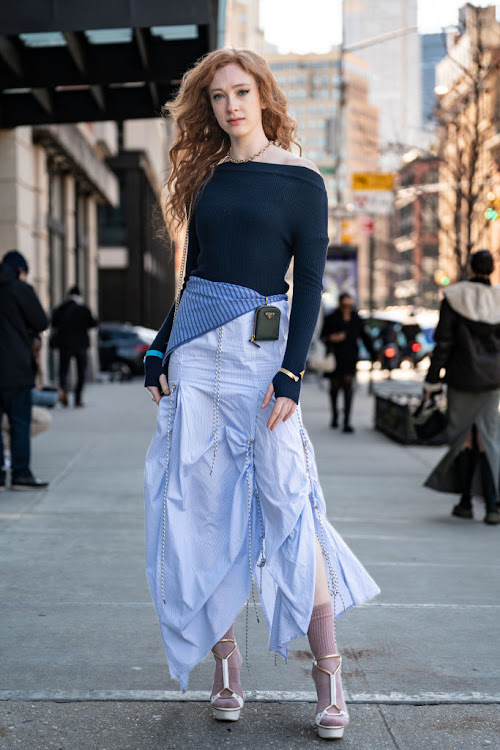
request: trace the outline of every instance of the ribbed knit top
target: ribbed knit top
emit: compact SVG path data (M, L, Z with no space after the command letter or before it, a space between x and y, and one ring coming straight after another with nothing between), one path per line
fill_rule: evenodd
M328 242L328 206L324 179L316 172L304 166L261 162L247 162L240 164L225 162L217 166L212 177L200 193L191 215L185 280L192 276L248 287L266 296L286 293L289 287L284 278L293 256L293 297L287 344L282 366L296 374L305 369L306 359L320 308L323 276ZM301 384L278 372L273 381L276 396L286 396L298 402ZM165 352L173 321L173 305L151 348Z

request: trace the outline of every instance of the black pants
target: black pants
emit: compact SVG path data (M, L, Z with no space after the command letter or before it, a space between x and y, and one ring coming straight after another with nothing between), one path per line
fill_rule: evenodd
M31 388L26 389L0 390L0 425L4 412L9 419L12 480L19 479L30 475L30 439L31 417ZM5 482L5 475L3 441L0 438L0 481Z
M332 422L338 422L338 408L337 403L339 391L342 389L343 393L344 409L344 426L350 425L350 418L353 393L353 385L354 375L349 373L344 374L336 374L330 378L330 393L332 412Z
M62 390L67 392L67 378L71 360L74 357L76 361L77 369L77 383L75 391L75 399L76 403L80 403L84 385L87 362L87 353L86 349L76 351L64 348L61 348L59 352L59 383Z

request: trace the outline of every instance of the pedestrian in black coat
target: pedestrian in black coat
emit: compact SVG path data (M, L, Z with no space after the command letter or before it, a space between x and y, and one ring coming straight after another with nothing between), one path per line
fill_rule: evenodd
M75 357L77 368L77 383L75 391L75 407L83 406L82 398L87 362L87 353L90 343L88 332L90 328L97 326L97 320L93 317L89 308L83 304L79 287L75 285L68 291L68 299L54 310L51 322L52 328L51 347L59 349L59 382L62 392L61 401L64 406L68 406L68 399L67 380L71 359Z
M336 360L336 366L334 372L325 374L330 380L330 392L332 412L331 428L338 428L338 412L337 401L339 390L343 389L344 405L344 416L343 433L352 433L354 430L350 422L353 392L353 387L359 355L358 340L362 339L373 361L376 357L372 341L365 329L365 325L353 306L354 302L352 297L344 292L339 299L339 307L324 318L320 338L326 345L328 353L333 352Z
M35 384L36 368L32 345L33 337L47 328L48 320L33 288L23 280L28 272L28 265L23 255L16 250L7 252L0 264L0 423L4 413L8 416L10 431L11 466L11 488L16 490L37 489L47 487L48 483L36 479L31 472L30 465L31 391ZM3 443L0 439L0 491L6 487L6 471L4 461Z
M448 419L447 436L450 448L425 482L427 486L442 492L461 493L461 500L452 508L452 515L466 519L473 518L472 496L482 496L486 506L485 522L490 525L500 525L499 493L500 489L500 285L491 285L490 276L495 268L493 258L489 250L480 250L472 255L470 261L471 277L446 289L435 334L436 345L423 389L428 396L441 390L443 381L447 383Z

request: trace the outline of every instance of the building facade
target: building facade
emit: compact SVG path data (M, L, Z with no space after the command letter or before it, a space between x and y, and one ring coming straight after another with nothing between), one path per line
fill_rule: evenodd
M100 206L98 218L99 314L102 321L118 321L155 328L160 326L174 297L175 289L175 275L173 251L164 227L158 201L168 162L168 124L158 117L154 120L133 120L115 124L118 145L106 162L117 176L119 188L119 198L117 206Z
M366 63L350 54L345 54L342 62L339 48L323 54L267 54L266 58L280 86L287 98L290 114L297 120L299 141L303 156L315 162L323 175L328 192L330 213L329 234L331 244L358 246L359 289L360 299L365 304L368 298L368 241L361 229L352 204L351 178L354 172L377 172L379 163L378 142L378 111L368 101L368 72Z
M420 36L421 44L421 71L422 93L422 122L425 144L428 146L432 145L436 139L436 118L435 114L436 104L436 96L435 92L436 82L436 67L446 54L446 47L441 33L425 34Z
M0 199L2 206L0 229L2 244L0 255L13 248L18 249L27 259L30 269L29 281L35 288L45 310L49 313L62 302L69 287L76 283L81 287L86 302L96 314L98 307L97 211L100 204L117 205L119 194L117 178L103 156L113 149L113 133L103 125L67 125L27 126L0 131ZM44 346L43 368L46 375L51 366L48 349Z
M467 262L469 254L485 246L491 249L497 259L497 279L500 278L500 223L493 213L489 222L486 212L491 203L500 206L500 25L496 20L496 6L481 8L468 4L459 11L459 30L447 35L448 55L437 65L436 82L439 94L438 117L441 156L439 205L440 227L440 268L452 282L467 276Z
M439 306L439 289L435 279L439 264L439 158L434 156L421 156L414 154L401 168L397 175L395 208L392 231L394 251L391 272L394 298L401 303L420 305L432 309Z
M224 40L225 46L233 46L237 48L249 48L262 55L268 52L275 52L277 48L265 39L263 31L260 27L260 0L227 0L226 5Z
M379 0L343 0L344 32L346 49L353 45L353 52L369 64L369 77L370 101L379 111L379 134L381 146L381 165L384 171L399 168L400 156L411 148L420 145L422 136L420 42L417 26L417 0L385 0L382 5Z

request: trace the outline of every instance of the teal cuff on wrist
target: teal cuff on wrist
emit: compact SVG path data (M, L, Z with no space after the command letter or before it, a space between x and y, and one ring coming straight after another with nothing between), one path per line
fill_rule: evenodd
M155 356L159 357L163 359L164 355L164 353L158 350L148 350L145 355L145 358L149 356Z

